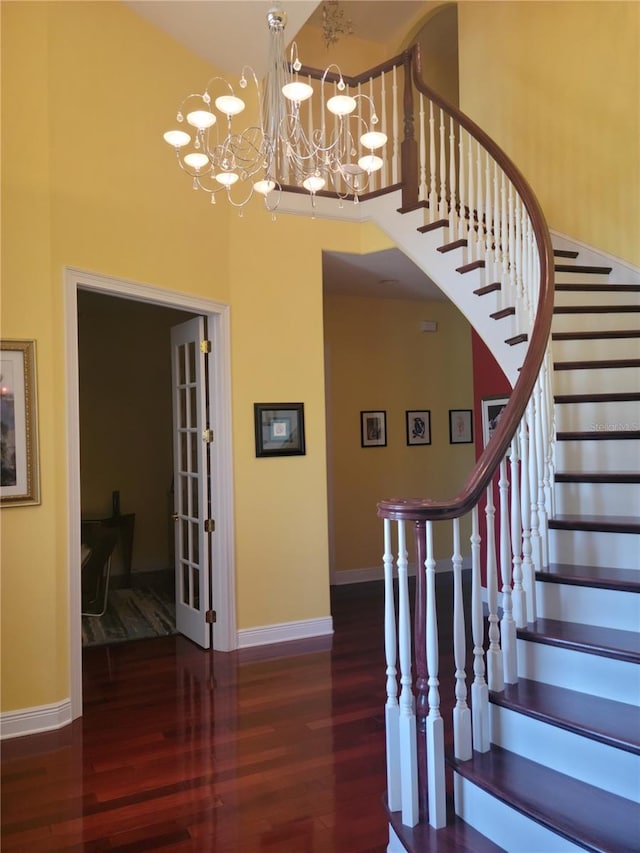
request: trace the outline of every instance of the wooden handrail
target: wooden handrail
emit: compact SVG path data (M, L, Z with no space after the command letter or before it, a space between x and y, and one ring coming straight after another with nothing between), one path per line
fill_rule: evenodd
M545 354L552 322L554 295L554 275L553 252L550 235L543 212L529 184L516 166L485 132L455 106L449 104L423 82L419 46L411 48L413 55L413 82L417 89L451 116L486 149L507 176L520 197L529 216L539 252L539 295L536 315L525 359L509 399L491 439L478 459L462 489L453 499L439 500L415 498L391 498L378 502L378 516L389 519L418 521L451 519L469 513L490 483L519 426L534 388Z

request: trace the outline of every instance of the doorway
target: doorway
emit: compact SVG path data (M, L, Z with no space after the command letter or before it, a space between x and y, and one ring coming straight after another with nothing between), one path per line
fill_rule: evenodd
M166 310L168 317L202 315L206 317L212 346L212 394L209 403L211 420L216 438L213 453L217 475L213 488L213 502L216 512L215 534L212 538L212 559L215 570L212 580L213 597L218 617L213 634L213 648L225 652L236 647L234 570L233 565L233 517L231 444L229 306L179 293L88 273L68 268L65 273L65 306L67 373L67 420L69 484L68 521L70 579L69 583L71 702L73 719L82 714L82 661L80 549L72 543L80 543L81 535L81 419L79 403L78 305L83 299L98 295L119 299L119 309L128 306L138 311L153 306L156 311ZM161 500L167 502L168 483ZM105 351L100 357L108 360L109 354Z

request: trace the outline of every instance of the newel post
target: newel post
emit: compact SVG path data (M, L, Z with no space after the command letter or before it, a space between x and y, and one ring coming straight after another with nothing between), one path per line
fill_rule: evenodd
M414 135L414 113L412 79L412 63L415 47L404 52L404 91L403 98L404 120L404 136L401 147L402 208L408 208L416 205L418 201L419 186L418 181L418 153L417 144Z

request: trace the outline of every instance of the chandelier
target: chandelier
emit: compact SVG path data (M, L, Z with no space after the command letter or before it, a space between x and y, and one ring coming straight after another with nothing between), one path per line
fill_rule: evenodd
M242 208L256 193L263 197L266 208L273 211L277 208L283 186L299 186L308 191L314 205L316 192L326 189L342 198L353 197L354 201L369 186L371 175L382 167L384 160L375 152L387 142L387 136L374 128L379 122L372 96L360 93L350 94L338 67L332 64L322 73L320 91L320 111L313 111L310 99L314 92L313 87L298 76L302 67L295 42L291 48L290 61L286 60L284 37L286 14L277 6L267 13L270 42L268 68L263 91L251 66L243 67L238 87L244 91L250 83L255 87L260 123L237 131L232 122L245 110L245 102L225 78L215 76L208 82L204 92L188 95L181 103L176 116L179 125L188 124L188 130L171 129L163 137L174 149L178 165L191 179L193 189L209 193L213 204L220 191L234 207ZM331 97L325 98L325 84L335 92ZM308 111L303 120L300 106L306 102ZM312 126L316 115L319 119L318 126Z

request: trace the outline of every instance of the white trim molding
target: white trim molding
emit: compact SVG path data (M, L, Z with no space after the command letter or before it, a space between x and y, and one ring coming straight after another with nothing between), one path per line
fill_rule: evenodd
M0 717L0 740L36 734L62 728L72 722L71 702L69 698L61 702L2 713Z
M237 648L245 648L324 636L333 635L333 623L332 616L255 627L237 630Z

